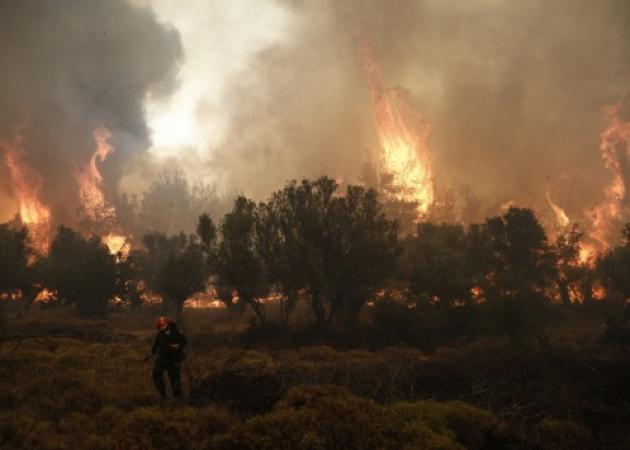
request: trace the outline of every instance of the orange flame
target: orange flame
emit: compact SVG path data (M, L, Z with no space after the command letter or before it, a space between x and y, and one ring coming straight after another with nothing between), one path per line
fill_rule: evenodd
M75 173L75 178L79 186L79 193L83 209L88 218L95 222L97 221L114 217L114 209L107 202L101 188L102 177L95 161L103 162L114 149L108 142L111 137L111 133L105 128L98 128L93 133L97 146L88 164L83 171Z
M55 292L52 291L46 288L43 289L43 290L39 292L35 298L34 302L37 303L48 303L56 300L57 298Z
M46 254L50 243L51 211L39 198L43 183L40 174L32 168L25 165L23 161L24 145L22 136L18 134L12 143L0 142L0 148L4 149L5 162L9 170L12 186L16 194L19 205L19 215L23 224L27 227L32 244L37 253Z
M604 200L591 210L586 212L592 223L592 228L589 236L598 243L599 250L606 250L610 246L609 242L611 237L617 234L615 222L621 218L622 202L625 196L625 185L621 167L621 155L630 157L630 122L621 120L619 116L622 103L605 108L606 117L609 123L607 127L601 135L600 146L600 153L605 166L612 175L611 179L604 189Z
M96 162L103 162L115 149L109 142L112 136L109 130L105 128L96 128L93 133L94 138L97 145L95 150L91 157L87 166L81 171L75 173L75 178L79 186L79 193L82 204L83 211L89 220L94 223L106 221L114 222L116 217L115 210L106 199L101 186L103 179ZM102 240L107 246L111 254L115 255L120 253L125 257L129 252L130 248L130 244L126 236L110 230L106 235L102 236Z
M559 226L563 228L568 226L571 223L564 209L552 201L549 191L547 191L546 196L548 203L554 212L556 217L556 220Z
M123 256L127 256L130 250L130 244L125 236L112 232L103 237L102 240L108 248L112 255L122 254Z
M597 250L593 245L586 243L581 243L579 249L578 260L580 264L584 264L589 266L593 266L595 262L595 258L597 254Z
M428 123L405 103L400 89L385 89L380 69L369 46L365 44L361 48L364 67L369 77L373 103L373 115L382 151L377 169L380 180L391 177L391 192L386 192L386 195L396 200L416 203L419 216L426 215L434 200L434 189L429 149L427 143L429 128Z

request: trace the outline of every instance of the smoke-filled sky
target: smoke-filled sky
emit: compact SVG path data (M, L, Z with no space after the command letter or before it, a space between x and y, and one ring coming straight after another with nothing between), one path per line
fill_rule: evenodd
M116 152L103 166L109 188L140 189L163 167L179 167L193 179L216 183L221 189L241 191L258 199L281 187L287 179L328 175L358 182L379 146L373 122L369 88L359 54L360 43L370 42L387 86L404 88L412 106L430 122L434 180L439 188L468 186L491 205L510 200L544 206L546 190L578 221L583 207L599 202L607 176L597 147L604 124L602 108L621 99L630 87L630 4L624 0L344 0L299 1L295 0L226 1L124 0L101 2L28 0L0 4L0 47L3 57L0 115L0 134L26 114L33 134L29 141L29 159L50 179L48 197L71 191L65 166L76 159L87 160L94 148L90 133L95 126L104 125L112 130ZM0 202L10 197L10 186L2 180Z
M59 0L27 0L0 2L0 53L2 57L2 70L0 74L0 139L11 142L19 132L24 140L24 163L43 176L42 200L51 206L57 222L72 223L78 204L78 190L73 174L86 166L96 146L93 135L94 128L105 127L112 131L116 154L100 167L110 189L118 183L124 166L134 153L144 151L151 143L144 115L144 103L147 95L161 96L171 92L182 53L178 32L158 22L149 11L130 6L125 0L93 1ZM7 171L3 166L2 189L7 196Z

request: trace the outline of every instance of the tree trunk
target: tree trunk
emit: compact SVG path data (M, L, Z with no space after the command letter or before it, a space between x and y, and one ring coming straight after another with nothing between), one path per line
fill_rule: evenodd
M558 284L562 303L566 306L570 305L571 301L570 300L568 287L568 283L561 280Z
M323 299L319 293L316 292L311 295L311 304L316 321L316 325L318 329L324 328L326 319L325 314L325 309L323 303Z

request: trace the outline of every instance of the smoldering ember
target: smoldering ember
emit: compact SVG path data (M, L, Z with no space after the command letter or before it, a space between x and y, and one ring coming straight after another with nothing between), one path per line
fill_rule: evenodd
M624 0L257 0L203 1L147 0L5 0L0 7L0 449L630 449L630 35L630 3Z

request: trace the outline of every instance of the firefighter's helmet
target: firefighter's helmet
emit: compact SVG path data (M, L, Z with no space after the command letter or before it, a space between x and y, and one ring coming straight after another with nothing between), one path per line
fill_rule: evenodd
M168 318L164 316L161 316L156 319L155 324L157 330L161 331L165 330L168 326Z

